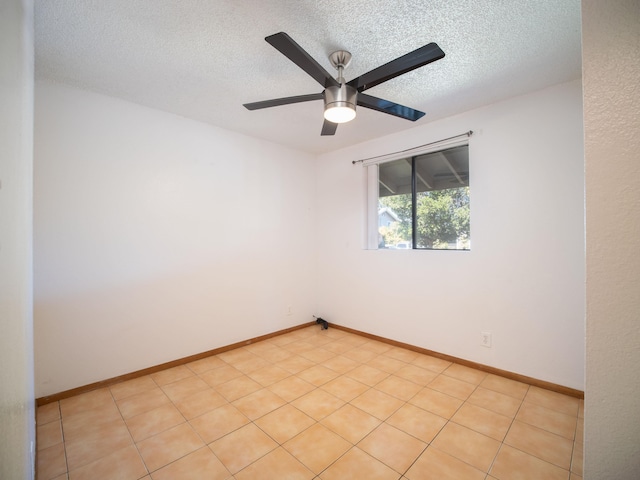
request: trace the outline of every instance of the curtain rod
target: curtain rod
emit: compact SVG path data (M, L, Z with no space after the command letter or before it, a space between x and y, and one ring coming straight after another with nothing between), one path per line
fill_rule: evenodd
M394 155L403 153L411 151L420 148L432 145L446 141L454 139L465 136L469 137L472 136L473 132L474 131L470 130L468 132L443 139L414 147L396 152L391 153L368 158L359 160L352 161L352 164L360 163L371 160L374 160L378 158L382 158L390 155Z

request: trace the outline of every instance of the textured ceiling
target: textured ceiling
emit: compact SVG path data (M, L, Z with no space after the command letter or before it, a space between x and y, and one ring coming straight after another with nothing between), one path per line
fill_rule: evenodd
M311 152L325 152L409 128L519 94L577 78L581 76L580 0L123 0L35 0L36 78L56 81L124 99ZM281 30L287 33L330 72L334 72L327 55L340 48L351 52L354 60L344 74L347 81L429 42L436 42L446 53L445 58L368 90L369 94L422 110L427 115L415 123L359 107L356 120L340 126L334 137L321 137L322 100L249 112L242 103L323 91L321 86L263 39Z

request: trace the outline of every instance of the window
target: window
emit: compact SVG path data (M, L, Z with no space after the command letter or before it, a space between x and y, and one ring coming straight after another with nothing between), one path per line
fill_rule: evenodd
M470 203L468 142L463 144L376 164L369 165L369 188L374 189L374 176L377 185L374 192L370 192L369 199L370 220L374 206L377 211L377 249L401 249L470 250ZM374 248L370 240L370 248Z

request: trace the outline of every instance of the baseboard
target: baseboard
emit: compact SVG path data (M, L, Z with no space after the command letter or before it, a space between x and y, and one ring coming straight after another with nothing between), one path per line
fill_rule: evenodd
M40 406L92 391L97 389L111 386L115 384L186 364L214 355L255 343L317 324L314 321L274 332L176 360L126 374L36 399L36 405ZM479 370L566 395L582 399L585 395L583 391L503 370L430 350L420 347L371 334L332 323L329 328L334 328L363 337L431 356Z
M335 324L329 324L334 328L381 342L438 358L489 373L501 376L506 378L542 388L559 393L581 399L584 399L584 392L580 390L541 380L485 365L452 356L429 350L424 348L374 335L347 327Z
M40 406L57 401L102 388L111 386L115 384L152 374L164 370L187 364L207 357L252 344L261 341L311 326L317 323L313 321L249 339L176 360L104 380L54 394L36 398L36 405Z

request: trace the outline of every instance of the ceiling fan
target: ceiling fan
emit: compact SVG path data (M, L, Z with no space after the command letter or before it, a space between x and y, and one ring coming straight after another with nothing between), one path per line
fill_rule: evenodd
M288 97L244 104L247 109L254 110L289 104L318 100L324 100L325 105L324 120L321 135L334 135L339 123L344 123L355 118L356 104L374 110L409 120L416 121L426 113L396 103L368 95L362 92L377 85L442 58L446 55L436 43L430 43L366 73L348 82L343 78L343 72L350 62L352 54L343 50L333 52L329 57L330 62L338 71L338 76L334 78L314 59L287 34L281 31L264 39L302 69L324 87L324 91L320 93Z

